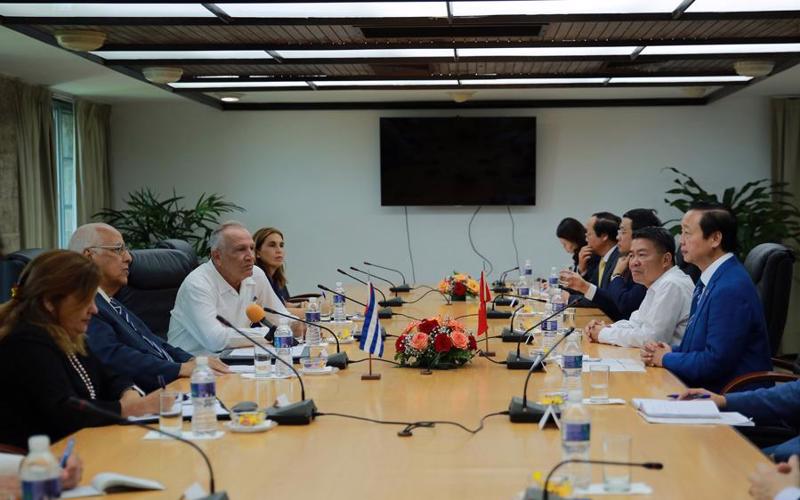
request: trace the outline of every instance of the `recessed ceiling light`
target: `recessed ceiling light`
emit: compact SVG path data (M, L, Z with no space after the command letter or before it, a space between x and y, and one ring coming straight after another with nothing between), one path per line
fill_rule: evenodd
M182 77L183 69L174 67L146 67L142 69L143 75L148 81L159 84L171 84L178 81Z
M577 84L603 84L609 79L605 77L595 78L590 78L517 78L489 79L463 79L459 81L463 85L554 85Z
M326 2L312 3L225 3L216 5L232 17L279 18L395 18L422 17L447 17L447 11L446 2L420 1L404 2L344 2L330 3Z
M315 86L320 87L357 86L454 86L458 85L458 80L356 80L354 81L316 81L312 82Z
M107 60L177 60L184 59L188 60L215 59L223 60L228 59L273 59L268 53L262 50L206 50L202 51L182 50L174 50L170 51L94 51L91 53Z
M640 54L641 56L656 55L697 54L723 54L754 53L777 53L800 52L800 43L771 43L749 44L708 44L686 45L650 45L645 47Z
M453 16L525 15L603 14L616 14L671 13L681 4L680 0L558 0L513 1L456 1L450 2Z
M186 3L171 4L167 3L149 3L145 4L131 3L0 3L0 15L10 17L140 17L144 18L161 17L195 17L206 18L215 17L215 15L199 3L192 4Z
M456 50L458 57L501 57L505 56L516 57L551 57L574 56L628 56L633 54L637 47L633 46L618 46L596 47L524 47L502 48L460 48Z
M421 57L432 58L436 57L443 58L455 58L454 49L361 49L343 50L333 49L331 50L287 50L275 51L282 59L330 59L337 58L341 59L352 58L416 58Z
M796 11L800 10L800 3L796 0L760 0L756 1L750 0L695 0L689 7L686 12L688 13L701 12L743 12L766 11Z
M652 77L613 77L609 82L610 84L627 83L714 83L737 82L745 82L751 80L751 77L741 76L694 76L658 77L654 76Z
M303 81L283 81L261 82L235 81L237 82L181 82L170 85L175 88L198 89L231 88L268 88L273 87L277 88L308 87L307 83Z
M244 94L240 93L219 93L217 95L221 101L231 103L235 102L239 102L239 101Z

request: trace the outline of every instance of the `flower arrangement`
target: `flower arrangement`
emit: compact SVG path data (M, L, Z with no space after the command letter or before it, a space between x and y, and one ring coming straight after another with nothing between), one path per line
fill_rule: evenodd
M395 358L403 367L444 368L460 367L470 361L476 354L478 349L477 342L474 336L466 332L463 325L458 321L433 317L409 323L395 343L396 352Z
M466 296L475 297L479 294L479 283L467 274L459 273L454 271L452 275L440 281L438 288L440 292L450 295L451 299L456 300L466 300Z

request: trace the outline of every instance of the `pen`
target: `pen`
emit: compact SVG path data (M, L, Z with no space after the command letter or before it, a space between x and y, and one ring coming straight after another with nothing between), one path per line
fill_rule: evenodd
M698 395L690 395L688 399L710 399L710 395L706 394L702 394ZM670 394L666 397L673 399L676 399L680 397L680 394Z
M62 469L65 468L68 460L73 451L75 443L75 438L70 438L65 449L60 461L60 466Z

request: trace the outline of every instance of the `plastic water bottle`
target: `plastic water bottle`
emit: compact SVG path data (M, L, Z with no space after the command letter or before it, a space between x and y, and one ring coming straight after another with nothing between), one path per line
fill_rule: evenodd
M567 400L570 402L581 402L583 398L582 373L582 367L583 355L580 343L574 334L566 338L566 343L562 355L562 365L564 389L567 393Z
M554 345L556 341L557 331L557 322L554 317L542 322L541 326L542 334L542 348L544 352L548 352ZM549 317L553 312L553 304L549 302L545 305L543 318Z
M307 325L306 336L306 345L317 345L321 343L320 327L316 325L321 321L321 315L319 306L317 303L316 298L313 297L309 299L309 303L305 313L305 320L312 324Z
M523 296L525 297L530 296L530 288L527 280L524 275L520 275L517 281L516 288L516 292L515 290L516 295Z
M557 333L562 333L564 329L563 314L566 305L562 294L560 288L558 292L550 297L550 301L552 310L554 312L558 311L559 313L551 320L555 322L555 329Z
M334 308L333 313L333 321L338 323L339 322L345 322L346 320L345 304L344 289L341 282L336 282L335 291L336 292L333 298L333 304Z
M532 265L530 259L526 259L520 276L524 278L529 289L533 287L534 283L533 270Z
M208 357L199 355L196 359L196 366L192 373L191 380L191 390L193 410L191 425L192 431L195 435L212 434L217 431L217 421L215 409L216 403L216 390L215 377L213 372L208 365Z
M548 285L547 290L548 296L553 297L556 293L560 293L560 289L558 285L559 279L559 273L557 267L552 267L551 272L548 279Z
M23 500L42 500L57 499L61 497L61 469L55 458L50 451L50 438L45 435L34 435L29 438L29 453L22 462L20 472L22 495Z
M591 428L591 421L590 414L580 401L576 402L568 401L565 408L562 412L561 423L562 449L562 460L575 459L585 460L589 459ZM575 488L587 488L591 482L591 464L567 464L567 474L571 485Z
M293 361L291 352L293 336L288 324L288 318L280 318L279 325L275 332L273 344L279 357L291 365ZM282 377L290 376L292 372L288 366L276 360L275 367L275 372L277 376Z

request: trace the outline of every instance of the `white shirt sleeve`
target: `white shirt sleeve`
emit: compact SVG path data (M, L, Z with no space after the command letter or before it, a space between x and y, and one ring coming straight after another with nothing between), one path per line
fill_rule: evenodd
M5 453L0 453L0 475L5 476L13 475L16 476L19 472L20 464L24 457L20 455Z
M782 490L775 496L774 500L796 500L800 499L800 487L787 487Z
M594 297L596 293L597 289L596 285L590 283L587 291L584 295L585 298L591 301Z

